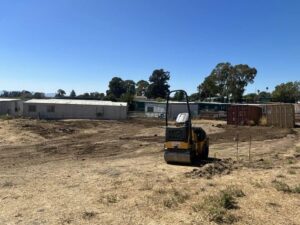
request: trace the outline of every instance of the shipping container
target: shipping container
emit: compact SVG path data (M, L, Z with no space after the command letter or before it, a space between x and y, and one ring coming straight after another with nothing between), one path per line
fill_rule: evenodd
M270 105L266 105L266 113L267 125L272 126L284 128L293 128L295 124L295 106L294 108L293 104L272 104Z
M230 104L229 103L211 102L200 102L198 103L199 109L199 118L208 119L222 119L226 120L227 116L227 109Z
M259 121L262 115L262 108L258 107L259 106L241 105L232 105L228 107L227 114L227 124L236 125L258 125L259 123Z

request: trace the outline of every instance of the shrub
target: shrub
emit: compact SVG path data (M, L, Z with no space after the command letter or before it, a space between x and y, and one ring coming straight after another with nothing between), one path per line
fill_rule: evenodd
M267 124L267 120L266 116L263 116L260 118L259 125L264 126L268 125Z

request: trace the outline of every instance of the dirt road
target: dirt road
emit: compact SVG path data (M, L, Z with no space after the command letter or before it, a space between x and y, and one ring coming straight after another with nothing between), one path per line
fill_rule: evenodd
M157 120L137 119L125 121L45 121L17 119L5 121L0 119L0 224L22 224L26 225L45 224L208 224L225 223L248 224L300 224L300 151L299 128L294 130L263 127L232 127L218 121L195 121L195 124L201 125L209 134L211 145L210 157L217 158L198 166L167 165L163 160L162 152L164 137L163 122ZM237 163L236 137L239 133L239 151ZM251 163L249 159L250 136L251 138ZM227 200L233 207L228 207ZM215 200L221 196L221 201ZM222 205L223 199L226 204Z

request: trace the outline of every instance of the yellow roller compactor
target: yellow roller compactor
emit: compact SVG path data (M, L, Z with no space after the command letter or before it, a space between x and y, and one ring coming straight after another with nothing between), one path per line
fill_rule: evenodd
M199 162L208 158L209 152L209 140L207 136L205 131L200 127L192 127L191 113L188 96L184 90L175 90L169 92L167 98L165 119L166 119L165 141L164 148L164 158L167 163L184 163L195 164ZM186 101L187 108L187 112L179 113L176 119L175 123L168 121L169 113L169 102L171 93L175 92L180 92L184 93Z

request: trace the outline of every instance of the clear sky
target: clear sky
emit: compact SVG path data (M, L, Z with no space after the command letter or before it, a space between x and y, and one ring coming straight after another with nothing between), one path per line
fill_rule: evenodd
M272 90L276 84L288 81L300 80L300 1L296 0L0 0L0 90L20 90L24 89L52 93L61 88L69 92L72 88L78 93L94 91L106 92L109 80L114 76L133 80L148 79L153 69L162 68L171 72L171 89L180 88L185 89L190 93L195 92L197 87L218 62L244 63L257 68L258 72L254 85L248 86L247 91L264 90L267 85Z

